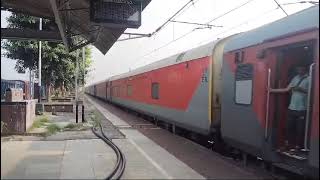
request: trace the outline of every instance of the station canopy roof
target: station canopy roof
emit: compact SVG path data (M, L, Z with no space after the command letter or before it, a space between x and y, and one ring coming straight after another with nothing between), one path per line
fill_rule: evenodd
M1 9L26 14L37 17L54 20L57 26L56 33L60 35L61 39L66 46L67 50L72 51L88 44L91 44L101 51L101 53L106 54L107 52L118 39L127 27L123 26L112 26L101 23L93 23L90 18L90 3L97 0L74 0L1 0ZM141 11L149 4L151 0L134 0L141 3ZM119 3L125 1L123 0L99 0L102 1L106 1ZM125 0L130 2L132 0Z

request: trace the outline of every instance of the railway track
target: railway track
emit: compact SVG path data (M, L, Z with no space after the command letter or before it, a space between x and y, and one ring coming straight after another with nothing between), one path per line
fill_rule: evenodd
M105 179L120 179L125 169L126 164L126 160L125 156L118 146L116 145L104 134L102 125L99 122L99 129L101 134L100 134L96 131L99 131L94 127L92 127L92 132L98 137L102 140L109 146L112 148L115 153L117 157L117 160L115 165L112 171L111 172Z
M284 180L291 179L302 179L306 177L275 167L270 164L271 163L264 162L261 158L248 155L246 160L243 159L242 153L234 149L230 150L217 148L212 141L212 139L202 139L203 137L194 136L188 133L191 132L179 127L176 127L176 131L174 133L168 123L161 121L156 121L151 117L147 116L117 105L110 104L120 110L120 113L126 113L136 117L143 122L136 122L131 124L132 128L138 129L158 129L160 128L166 130L171 133L187 139L195 143L213 151L221 156L225 160L241 168L246 167L250 172L260 174L264 174L265 179Z

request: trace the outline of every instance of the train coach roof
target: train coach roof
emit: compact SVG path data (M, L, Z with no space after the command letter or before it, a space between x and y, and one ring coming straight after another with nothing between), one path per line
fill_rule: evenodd
M227 43L223 52L227 52L247 47L261 43L265 40L281 36L287 34L313 28L319 28L319 5L314 6L281 19L250 31L239 34L234 37Z
M106 78L108 79L104 79L90 84L85 86L85 87L89 87L95 85L109 81L110 78Z
M132 76L164 67L165 67L196 59L208 56L212 54L212 51L215 45L218 41L214 41L199 47L194 48L175 55L169 57L155 62L142 67L140 67L136 69L129 72L111 77L110 80L114 80Z

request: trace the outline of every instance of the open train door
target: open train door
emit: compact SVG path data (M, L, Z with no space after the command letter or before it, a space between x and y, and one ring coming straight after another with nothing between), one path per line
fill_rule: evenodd
M228 146L241 152L244 156L244 161L247 153L259 157L265 161L297 173L307 174L312 168L316 175L319 170L319 80L319 22L319 6L312 7L256 29L237 35L230 39L224 48L222 68L221 121L221 136ZM296 74L295 69L295 65L302 61L307 64L310 71L309 83L306 83L308 95L308 98L301 98L305 102L304 107L308 111L306 121L302 123L304 127L302 134L304 152L297 154L287 154L283 151L277 152L284 143L285 125L289 104L291 98L289 93L275 94L271 94L269 88L286 88L291 80Z
M265 41L261 48L266 50L266 56L264 59L268 67L266 104L265 130L264 134L267 142L272 144L272 149L278 153L278 160L273 164L300 174L314 174L309 172L312 168L314 173L319 171L319 54L319 29L310 29L305 31L296 33L281 37L271 39ZM301 139L301 150L293 151L293 149L283 149L285 141L285 132L288 120L288 113L292 113L288 109L291 98L291 93L270 93L269 88L275 89L286 88L293 78L297 75L296 70L297 65L302 63L307 66L309 76L307 80L306 107L305 117L299 122L291 124L293 128L297 127L302 129L304 133L292 135L297 139Z

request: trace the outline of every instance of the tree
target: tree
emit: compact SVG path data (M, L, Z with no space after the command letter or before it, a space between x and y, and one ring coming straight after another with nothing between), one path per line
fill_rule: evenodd
M42 74L42 82L45 86L47 97L50 98L51 94L50 92L53 87L57 89L65 89L70 90L74 88L75 74L76 51L68 53L62 43L52 42L46 42L42 42ZM11 40L7 40L2 43L3 48L7 51L3 54L10 59L18 60L17 61L15 68L18 72L28 69L33 70L38 70L39 45L38 41L31 40L25 41ZM12 13L12 15L7 18L9 28L34 29L38 29L39 25L39 18L17 13ZM82 65L82 55L81 50L79 56L79 69L81 73L86 75L88 73L88 69L91 63L91 53L90 48L86 48L85 66ZM44 19L43 22L43 30L50 30L54 29L54 22L50 20ZM81 84L83 78L79 78Z

